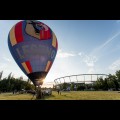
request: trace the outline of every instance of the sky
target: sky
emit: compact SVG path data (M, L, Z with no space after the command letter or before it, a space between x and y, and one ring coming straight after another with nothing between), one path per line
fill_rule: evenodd
M53 64L45 80L45 84L49 82L54 82L55 79L60 77L72 75L83 74L115 74L116 70L120 70L120 20L39 20L47 25L53 30L57 37L58 43L58 50L57 55ZM21 76L26 80L28 79L27 77L21 70L16 63L12 57L8 47L8 41L7 41L9 30L18 22L22 20L0 20L0 48L1 52L0 59L0 72L3 71L3 76L2 78L6 77L12 72L13 76L17 78Z

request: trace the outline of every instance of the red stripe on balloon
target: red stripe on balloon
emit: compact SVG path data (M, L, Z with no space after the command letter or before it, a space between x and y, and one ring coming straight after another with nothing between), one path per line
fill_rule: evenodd
M30 63L31 62L27 61L25 62L28 68L30 73L32 72L32 68Z
M47 39L50 39L51 37L51 35L50 28L47 32Z
M50 30L44 31L46 30L41 30L40 33L40 39L42 40L46 40L51 38L51 35Z
M44 30L40 30L40 39L42 40L44 37Z
M17 43L19 43L23 41L22 26L22 21L20 22L17 24L16 23L15 30L15 35Z

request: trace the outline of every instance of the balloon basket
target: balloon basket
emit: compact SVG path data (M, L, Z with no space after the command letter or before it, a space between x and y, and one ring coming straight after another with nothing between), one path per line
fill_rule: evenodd
M36 88L36 100L42 99L43 95L42 97L42 93L41 86L40 86Z

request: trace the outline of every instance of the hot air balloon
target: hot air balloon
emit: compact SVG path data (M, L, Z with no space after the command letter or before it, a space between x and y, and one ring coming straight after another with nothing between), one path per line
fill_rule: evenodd
M57 53L58 45L57 39L55 34L51 29L50 27L49 27L45 24L39 21L33 20L23 20L14 25L11 29L8 36L8 46L11 53L13 57L17 64L25 74L31 80L35 86L40 87L43 83L45 79L45 78L50 70L53 63L55 59Z

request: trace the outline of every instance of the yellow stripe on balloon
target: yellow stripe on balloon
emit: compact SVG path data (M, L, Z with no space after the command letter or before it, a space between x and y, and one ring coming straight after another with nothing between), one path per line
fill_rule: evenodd
M49 72L48 71L51 61L48 61L47 65L46 66L45 72Z
M28 75L30 72L25 62L23 62L22 65L27 73Z
M54 33L53 34L52 46L56 48L56 37Z
M17 44L17 43L15 35L15 25L10 31L10 41L12 45L13 46Z

